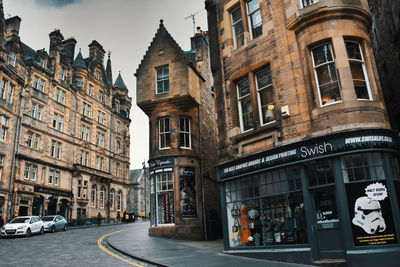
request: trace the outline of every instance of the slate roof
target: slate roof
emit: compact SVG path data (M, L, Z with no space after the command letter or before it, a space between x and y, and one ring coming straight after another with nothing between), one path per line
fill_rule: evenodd
M79 52L74 61L72 65L72 67L81 67L86 69L87 67L85 60L84 60L82 55L80 51Z
M124 83L124 82L120 73L119 74L114 84L114 87L116 87L120 89L125 89L127 88L125 84Z
M24 57L28 57L33 56L36 54L36 51L27 45L25 43L21 42L21 46L22 52L24 56Z
M139 183L140 179L143 175L143 169L133 169L135 170L130 170L130 182L133 183Z

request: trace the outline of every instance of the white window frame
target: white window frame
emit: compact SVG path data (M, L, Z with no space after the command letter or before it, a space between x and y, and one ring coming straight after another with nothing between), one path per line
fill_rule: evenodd
M120 191L118 191L117 196L117 210L120 211L121 211L122 205L122 192Z
M45 88L45 81L43 79L39 79L39 85L38 90L42 92L44 92Z
M65 68L61 68L60 79L61 81L65 81L66 73L66 69Z
M0 95L2 99L6 99L6 92L7 88L8 80L4 78L2 78L1 83L1 88Z
M171 141L170 137L171 133L170 122L170 117L162 117L164 118L160 118L158 122L159 122L158 128L159 142L159 150L168 149L170 149ZM166 146L162 147L162 140L163 138ZM163 124L164 124L163 129L164 127L164 131L162 133L161 126ZM167 143L167 135L169 135L169 142L167 146ZM168 131L165 131L166 125L168 125ZM166 124L166 120L168 120L168 124Z
M243 15L241 10L241 6L239 5L238 5L230 11L231 24L232 28L232 37L234 45L234 49L237 49L243 46L244 44L244 30ZM239 46L238 46L236 33L235 26L240 23L242 24L243 33L243 44L242 44ZM242 18L234 22L233 20L233 16L232 15L238 8L240 11L241 17Z
M11 83L9 83L8 88L7 94L7 98L6 101L11 104L12 104L13 100L14 85Z
M61 104L64 105L65 105L66 92L63 90L59 88L57 88L56 91L56 102Z
M9 54L8 63L14 67L15 67L16 59L16 53L12 51L10 51Z
M36 181L37 176L37 172L38 168L37 165L32 165L31 178L32 181Z
M58 186L59 185L60 177L60 172L59 171L55 171L54 181L54 185Z
M30 171L31 165L29 164L25 164L24 178L25 180L29 180L30 175Z
M164 65L162 66L156 67L155 74L156 72L156 94L161 94L170 92L170 76L169 65ZM159 91L158 83L161 82L162 82L163 86L162 91ZM165 91L164 84L166 82L168 82L168 89L166 90ZM168 76L164 76L165 74L165 70L168 70ZM158 75L159 69L161 72L161 76Z
M40 136L39 134L35 134L34 143L33 142L33 147L35 150L39 150L40 142Z
M259 36L254 37L253 34L253 26L255 25L252 25L252 15L253 15L258 12L261 20L261 30L262 28L262 24L263 26L261 12L260 7L259 0L247 0L246 3L246 8L247 18L249 30L250 36L250 40L251 40L258 37ZM257 1L258 3L258 9L255 10L250 13L249 10L249 5L247 4L252 1ZM258 36L262 35L262 31L261 34Z
M53 170L49 170L49 175L48 184L53 184L54 179L54 175L55 171Z
M115 190L113 189L111 189L110 194L110 209L113 210L114 210L115 206L115 202L114 204L115 200L114 198L115 194Z
M180 140L181 142L181 137L182 135L184 140L185 140L183 145L180 141L180 147L184 149L191 149L191 119L186 117L181 117L179 121L179 128ZM188 136L188 144L186 144L186 138L184 138ZM183 124L182 126L181 124L183 120ZM183 129L182 128L183 125Z
M157 225L174 225L175 223L160 223L159 220L159 214L158 199L160 194L165 193L170 194L168 193L174 192L174 177L173 172L165 172L157 174L152 178L155 182L155 196L156 200L155 201L156 205L155 209L155 213ZM174 222L176 221L175 215L174 217ZM174 197L171 198L174 199ZM164 187L165 189L162 188Z
M44 182L44 180L46 173L46 167L42 167L41 174L41 182Z
M251 114L253 117L253 104L251 98L251 89L250 82L248 77L245 77L236 83L237 93L238 104L239 118L240 128L242 133L250 131L254 129L254 127L252 127L248 129L244 129L245 126L244 125L243 117L242 102L245 98L249 97L250 98L251 108ZM243 96L240 96L240 92L239 85L242 81L244 81L247 80L249 84L249 93ZM254 124L254 117L252 118L253 122L253 126Z
M4 140L3 141L7 140L8 124L8 120L10 119L6 118L8 117L2 116L1 121L1 125L0 140Z
M91 207L96 207L97 197L97 187L94 183L91 187Z
M104 209L105 195L106 192L104 187L102 186L101 186L99 194L99 207L100 209Z
M30 149L31 148L33 147L33 139L34 133L32 132L28 132L27 145Z
M269 67L269 65L266 67L261 69L255 73L255 81L257 92L257 97L259 113L261 126L262 126L273 123L276 119L266 122L264 122L263 109L265 106L263 108L261 101L261 94L263 90L271 90L272 92L272 97L274 101L274 94L273 89L272 76L271 79L271 83L264 86L265 87L259 88L259 82L258 84L259 77L259 73L265 70L267 70L270 76L271 76L270 65ZM273 112L275 111L275 101L272 102L267 104L267 110L270 105L273 105L274 107L273 109L269 109ZM272 116L275 116L274 112Z

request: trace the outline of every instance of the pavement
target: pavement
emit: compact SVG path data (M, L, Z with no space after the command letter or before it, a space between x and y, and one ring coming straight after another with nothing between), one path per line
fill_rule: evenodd
M123 254L149 264L157 266L189 267L204 266L210 266L217 267L228 266L232 267L237 266L249 267L258 266L283 267L305 267L309 265L263 260L225 254L223 252L223 240L211 241L196 241L178 240L149 236L148 229L150 226L148 222L142 222L133 224L123 230L110 235L107 240L108 244L114 249Z

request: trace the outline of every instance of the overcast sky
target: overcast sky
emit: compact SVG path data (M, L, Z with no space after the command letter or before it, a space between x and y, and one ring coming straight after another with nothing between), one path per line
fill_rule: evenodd
M131 169L142 168L142 160L148 160L148 118L136 105L136 80L133 76L159 26L160 19L164 19L164 25L184 51L190 50L190 38L193 34L193 24L191 19L184 19L191 14L201 11L195 15L196 27L200 26L203 30L207 30L206 13L204 9L204 0L3 0L5 17L18 16L22 19L20 31L21 40L35 50L45 48L48 52L49 44L49 33L59 28L65 39L73 36L77 41L75 56L81 47L84 58L88 56L88 46L92 40L96 40L103 46L106 51L111 50L111 56L114 82L120 70L123 79L129 90L129 94L133 100L131 112Z

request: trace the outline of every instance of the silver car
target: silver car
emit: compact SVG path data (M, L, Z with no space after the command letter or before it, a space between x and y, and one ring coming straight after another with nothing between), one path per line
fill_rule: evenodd
M62 230L66 231L67 229L67 222L65 218L63 216L59 215L49 215L42 217L42 218L44 229L44 231L53 233L57 230Z

